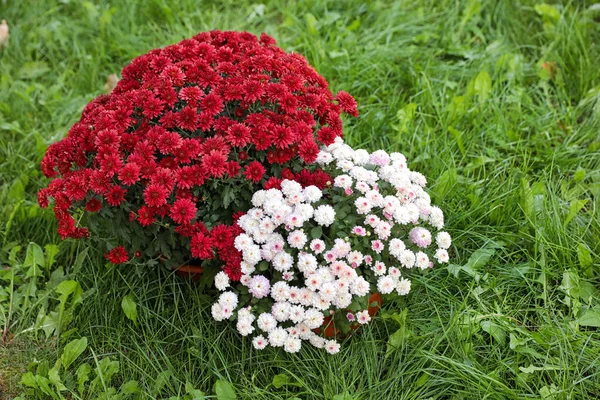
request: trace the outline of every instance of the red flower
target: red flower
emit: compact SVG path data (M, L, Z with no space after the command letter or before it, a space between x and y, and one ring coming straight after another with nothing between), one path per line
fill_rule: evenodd
M309 141L310 142L305 142L299 146L299 155L305 163L309 164L313 163L316 159L319 152L319 149L316 143Z
M355 99L348 93L344 91L341 91L336 94L336 99L344 112L353 116L356 117L358 116L357 103Z
M229 161L227 164L227 172L228 176L233 178L238 176L241 169L241 167L238 162L234 161Z
M105 254L105 258L109 261L114 264L121 264L126 262L130 259L127 252L122 245L117 247L112 249L112 250Z
M197 209L194 203L190 199L184 198L176 200L172 207L171 206L170 216L176 223L183 224L189 223L196 215Z
M223 101L218 95L211 93L206 96L201 100L200 107L203 113L207 115L214 116L222 111L223 107Z
M247 179L253 182L259 182L264 175L266 171L262 164L257 161L253 161L245 168L244 173Z
M176 115L176 121L178 126L182 129L192 131L196 131L198 124L198 115L195 108L188 106L180 110Z
M105 196L106 198L107 203L112 206L119 206L124 199L125 198L126 190L120 187L121 186L114 185L108 192Z
M246 145L250 139L250 129L243 124L235 123L229 127L226 137L227 141L233 146L242 147Z
M201 259L211 259L214 255L212 248L212 239L208 236L201 232L198 232L192 236L190 247L191 251L193 257Z
M118 176L122 183L126 185L132 185L136 183L139 179L141 169L139 165L135 163L128 163L120 171Z
M265 182L264 187L266 190L271 189L281 189L281 184L283 180L283 179L278 178L274 177L271 177Z
M206 171L209 176L216 177L221 177L226 171L227 166L226 163L226 156L216 150L213 150L202 158L202 166Z
M151 207L157 207L166 204L168 195L168 191L164 187L157 184L152 184L146 188L144 192L144 199L147 205Z
M142 206L138 211L138 220L141 225L145 227L150 225L155 221L154 214L154 213L151 208L150 208L146 206Z
M92 198L86 202L86 204L85 209L90 212L94 213L100 210L101 208L101 202L99 201L95 198Z

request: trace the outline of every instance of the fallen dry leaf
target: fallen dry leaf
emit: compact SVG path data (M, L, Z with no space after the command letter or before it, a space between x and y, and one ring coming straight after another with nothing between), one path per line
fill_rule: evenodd
M104 92L106 93L110 93L116 87L119 80L118 76L115 74L110 74L107 78L106 82L104 86Z
M9 28L7 22L3 19L0 24L0 48L1 48L8 45L9 33Z

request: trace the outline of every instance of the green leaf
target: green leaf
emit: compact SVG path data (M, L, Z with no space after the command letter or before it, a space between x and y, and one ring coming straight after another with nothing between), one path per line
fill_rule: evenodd
M318 34L317 21L316 17L312 14L311 13L307 13L304 15L307 29L309 34L313 35L317 35Z
M585 176L586 174L584 169L582 168L578 168L574 174L574 181L578 183L582 182L585 178Z
M486 332L492 337L500 344L504 344L506 340L506 331L499 325L491 321L487 320L485 321L481 321L480 325L481 325L482 330Z
M554 6L544 3L535 5L535 9L536 13L541 16L546 20L554 22L558 21L560 18L560 13Z
M355 400L355 398L347 391L343 391L345 392L333 396L332 400Z
M61 356L61 360L65 370L84 352L87 347L87 337L82 337L82 338L74 340L68 343L65 347Z
M134 380L131 380L121 385L120 392L120 393L127 394L136 394L141 393L138 382Z
M34 388L38 388L38 386L37 381L35 376L32 372L28 372L24 374L23 374L21 378L20 384L21 384L28 387Z
M137 326L137 305L133 299L128 295L127 295L122 299L121 306L127 318L134 322Z
M595 327L600 328L600 306L595 306L597 307L591 308L584 312L582 316L578 320L579 324L582 326Z
M62 382L59 373L59 368L55 367L49 370L48 375L49 380L59 391L63 391L68 390Z
M488 98L490 93L492 89L492 82L491 78L489 74L486 70L482 70L475 79L474 84L474 90L477 94L480 102L484 102Z
M311 235L312 239L319 239L322 235L322 228L321 226L317 226L311 229Z
M214 390L218 400L233 400L237 399L237 397L233 387L229 382L222 380L217 380L215 384Z
M186 382L185 387L186 392L189 396L189 400L205 400L206 398L205 393L199 390L194 388L194 387L190 382Z
M29 267L26 276L27 278L41 276L42 274L41 270L37 267L45 268L45 261L44 257L43 250L40 246L35 243L31 242L27 247L26 256L23 267Z
M19 71L19 78L24 79L28 79L37 78L45 74L50 71L50 68L46 62L40 61L30 61L23 64Z
M578 243L577 252L578 258L581 266L584 270L590 266L592 265L592 257L590 251L587 246L583 243Z
M73 280L68 280L60 283L56 289L56 292L66 299L69 295L75 292L78 286L77 282Z
M473 252L464 268L468 268L476 271L483 267L495 253L495 249L491 248L482 248Z
M576 199L570 202L569 210L565 218L565 222L564 225L566 226L577 214L585 205L588 201L587 199L584 200Z
M290 377L285 374L278 374L274 376L272 383L273 386L278 389L286 385L290 382Z
M89 364L85 363L81 365L77 369L76 373L78 385L78 390L80 395L84 395L83 394L85 390L85 385L89 380L89 375L91 371L91 367Z

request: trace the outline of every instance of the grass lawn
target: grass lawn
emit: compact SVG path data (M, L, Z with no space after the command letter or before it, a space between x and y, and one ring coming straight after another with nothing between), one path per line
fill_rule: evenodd
M0 17L10 25L10 44L0 51L0 327L7 335L0 343L0 398L74 398L184 398L251 399L600 399L600 7L584 0L544 3L526 0L284 1L234 1L154 0L102 1L0 1ZM210 29L267 32L284 50L300 52L329 82L333 91L348 90L359 103L360 118L345 119L345 137L352 146L403 152L412 168L427 175L433 201L446 212L447 229L453 237L451 265L428 271L413 282L413 293L394 304L385 304L376 322L343 343L341 352L333 357L308 346L291 355L275 349L258 352L229 325L212 321L210 294L162 270L142 273L126 268L109 268L90 242L59 240L52 211L38 208L35 194L46 182L38 167L47 146L63 137L89 101L102 93L108 74L118 73L133 57ZM85 351L65 369L65 344L85 336ZM125 295L137 305L136 324L121 309ZM91 371L83 392L75 388L88 366ZM17 385L28 368L32 371L23 382L39 389ZM63 354L62 368L54 365ZM78 282L65 292L68 281Z

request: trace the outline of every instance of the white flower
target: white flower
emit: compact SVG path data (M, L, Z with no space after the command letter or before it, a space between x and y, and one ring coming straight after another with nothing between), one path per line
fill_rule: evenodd
M274 318L278 321L283 322L288 320L289 318L291 304L287 302L277 302L273 304L271 312Z
M329 205L321 205L314 211L314 219L319 225L324 226L329 226L334 222L335 218L335 210Z
M361 193L366 194L370 189L371 191L371 187L365 182L364 182L361 181L356 183L355 188Z
M383 276L378 279L377 286L379 292L383 294L388 294L392 292L395 288L396 287L396 283L394 279L392 277L388 276Z
M259 246L255 244L254 244L247 246L243 251L242 249L243 260L247 262L249 265L253 266L257 264L262 259L261 255L261 251Z
M342 258L347 256L351 250L351 244L342 239L338 238L334 240L334 246L332 250L335 254L337 258Z
M294 212L295 213L300 215L305 221L310 219L313 217L314 213L314 209L310 204L306 204L302 203L304 204L299 204L295 207Z
M311 332L312 333L309 337L308 339L311 345L315 347L320 349L325 347L326 341L325 339Z
M369 191L365 193L365 197L375 206L378 207L382 207L384 204L384 199L380 192L375 190L369 190Z
M234 246L238 251L242 251L246 248L254 243L252 239L248 234L242 233L235 238L234 242Z
M389 241L389 245L388 246L390 254L398 259L399 258L402 251L406 249L406 247L403 241L397 238L394 238Z
M277 302L282 302L287 301L289 294L289 286L286 282L282 281L278 281L280 282L276 282L272 285L271 292L271 297Z
M219 303L214 303L211 308L211 312L213 319L217 321L221 321L225 319L223 312L222 307Z
M325 347L326 351L330 354L335 354L339 352L340 348L340 344L338 343L334 340L328 340L327 342L326 340Z
M368 310L363 310L356 313L356 318L358 322L359 323L365 325L363 324L367 324L371 321L371 317L369 314Z
M442 229L444 225L444 216L442 210L437 207L433 206L431 210L429 217L429 222L430 220L431 225L438 229Z
M333 161L333 157L330 153L322 151L320 151L317 156L315 162L320 165L326 165Z
M269 344L267 339L263 336L262 335L258 335L253 339L252 343L255 349L260 350L261 350L267 347L268 343Z
M305 187L303 192L305 197L308 202L312 203L317 201L321 199L322 195L322 191L317 187L313 185L312 185Z
M450 247L451 243L451 239L450 235L446 232L439 232L436 236L436 242L438 246L442 249L447 249Z
M218 302L223 308L227 307L233 309L238 305L238 295L232 292L225 292L220 295Z
M411 288L411 282L405 278L402 278L397 282L396 287L397 294L402 296L405 295L409 293Z
M294 305L290 307L289 315L289 319L295 323L299 323L303 321L305 318L305 312L303 307L299 305Z
M343 171L344 172L349 172L354 165L352 161L348 160L338 160L336 164L337 168Z
M400 255L399 260L402 266L406 268L411 268L415 265L416 257L414 253L409 250L405 250L400 253Z
M425 176L420 173L415 171L411 171L410 176L411 181L422 187L424 187L427 183Z
M365 197L361 196L355 200L354 204L358 213L361 214L368 214L371 210L373 206L373 205L370 200Z
M327 283L322 284L319 293L320 295L324 300L331 301L334 299L337 293L337 289L335 284L330 282L325 282Z
M322 312L316 309L312 308L305 312L304 323L308 329L314 329L318 328L322 325L324 321L324 317Z
M342 309L346 308L351 304L352 300L352 296L351 294L347 292L342 292L344 293L338 293L338 294L333 301L333 303L338 309Z
M367 164L369 161L369 154L366 150L362 149L358 149L357 151L356 149L353 155L353 160L355 164L361 166Z
M287 332L287 331L282 328L276 328L272 330L271 330L268 335L269 342L272 346L276 347L280 347L284 346L289 336Z
M447 263L449 260L449 256L447 250L443 249L438 249L436 252L434 257L435 257L439 264L440 263Z
M240 335L244 336L248 336L250 334L254 331L254 326L253 328L252 322L246 319L238 319L236 326L236 328L240 334Z
M286 341L284 346L284 350L289 353L296 353L300 350L301 346L301 341L299 338L289 337Z
M307 237L305 233L301 230L295 230L290 233L287 240L289 245L293 248L299 249L303 248L307 241Z
M364 296L369 293L370 289L370 286L368 282L364 277L360 276L352 282L350 286L350 292L354 295L360 297Z
M391 234L391 230L392 228L390 224L384 221L380 221L375 227L374 230L378 237L383 240L387 240Z
M272 263L273 267L278 271L283 272L289 270L293 265L293 257L288 253L284 251L281 251L273 258Z
M295 181L286 179L282 181L281 186L281 190L285 196L289 197L295 194L301 194L302 192L302 188L301 184Z
M318 266L318 262L315 256L309 253L301 252L298 257L297 267L299 271L303 273L305 276L315 272Z
M277 320L269 313L261 313L258 318L257 323L258 328L266 332L270 332L275 329L276 329L277 325Z
M227 274L223 271L221 271L215 276L214 280L215 286L219 291L224 291L230 285L229 282L229 278Z
M305 280L305 284L307 288L313 291L317 290L322 285L323 281L319 274L313 273Z
M252 199L252 203L254 207L261 207L263 204L266 198L266 191L264 190L258 190L253 194Z

